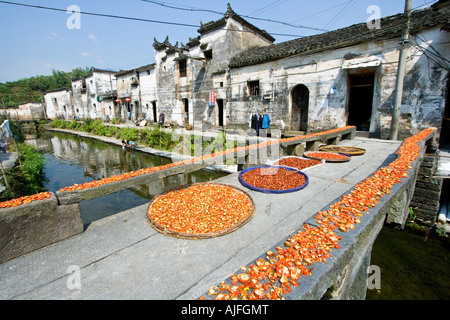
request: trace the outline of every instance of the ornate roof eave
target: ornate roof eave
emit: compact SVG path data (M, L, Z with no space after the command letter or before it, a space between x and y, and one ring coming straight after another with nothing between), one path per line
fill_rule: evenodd
M154 40L153 47L157 50L163 50L169 47L171 47L168 36L166 36L165 40L162 42L158 42L155 37Z
M229 3L227 5L227 10L223 18L215 21L211 21L205 24L200 21L201 26L198 30L199 33L202 34L212 31L218 28L223 26L227 24L227 19L231 18L235 20L251 30L256 33L273 43L276 40L271 35L264 30L258 28L244 19L233 11Z

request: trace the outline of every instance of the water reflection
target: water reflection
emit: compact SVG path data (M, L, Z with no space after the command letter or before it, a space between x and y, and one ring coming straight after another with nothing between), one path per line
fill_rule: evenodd
M46 158L45 174L48 180L45 184L46 190L54 192L64 187L91 181L144 168L158 166L170 163L170 159L143 153L138 151L124 150L118 146L91 139L64 133L54 132L47 132L37 138L28 137L26 142L35 146ZM80 202L83 222L86 226L96 220L149 202L154 196L174 187L191 183L208 181L216 179L227 174L204 170L200 170L195 172L167 177L160 180L138 186L113 194Z

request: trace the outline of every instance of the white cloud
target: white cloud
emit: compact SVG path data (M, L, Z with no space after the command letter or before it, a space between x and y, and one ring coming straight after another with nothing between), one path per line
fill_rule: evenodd
M83 52L80 54L84 57L87 57L93 55L91 53L87 52Z
M49 31L50 35L47 35L45 38L50 40L55 39L65 40L65 38L60 35L56 33L52 30Z
M94 34L90 34L89 33L88 38L97 44L98 44L98 40L96 36Z

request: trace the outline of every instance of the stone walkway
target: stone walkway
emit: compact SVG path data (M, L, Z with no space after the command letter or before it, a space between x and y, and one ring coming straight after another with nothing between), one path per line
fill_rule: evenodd
M267 194L245 189L253 198L256 208L253 218L238 230L224 236L203 240L184 240L163 235L152 228L146 216L146 204L94 222L81 234L0 265L0 299L164 299L170 300L183 299L196 299L206 294L210 286L216 285L238 271L241 266L249 263L297 230L320 210L352 189L354 185L395 159L394 153L401 142L357 138L343 141L342 145L361 147L368 151L362 156L355 156L347 163L327 163L305 172L309 178L309 185L300 191L282 194ZM215 181L245 188L238 182L238 172ZM75 280L79 279L80 289L76 285Z

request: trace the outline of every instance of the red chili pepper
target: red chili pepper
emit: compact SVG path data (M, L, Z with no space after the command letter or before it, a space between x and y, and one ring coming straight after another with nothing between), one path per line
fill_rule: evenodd
M242 174L241 178L248 184L258 188L270 190L284 190L296 188L301 186L306 183L306 179L304 175L300 174L296 171L288 170L284 168L270 167L260 167L250 170Z

